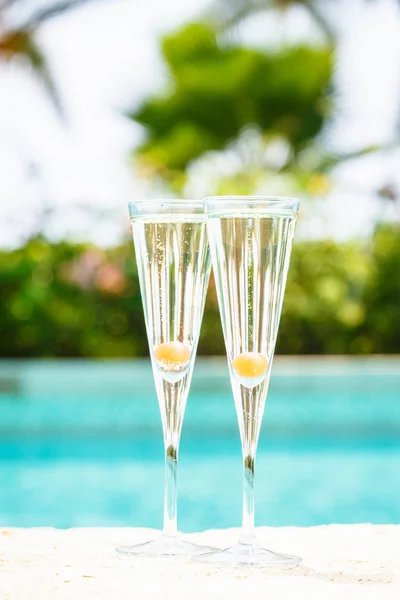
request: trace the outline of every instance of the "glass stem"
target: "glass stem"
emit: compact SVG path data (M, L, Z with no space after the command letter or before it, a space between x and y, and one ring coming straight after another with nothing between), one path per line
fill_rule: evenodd
M178 456L178 448L171 444L165 446L165 482L164 505L164 519L163 532L165 535L174 537L177 533L177 478Z
M240 542L246 544L253 544L255 540L254 515L254 471L255 457L248 455L244 457L243 470L243 511L242 526Z

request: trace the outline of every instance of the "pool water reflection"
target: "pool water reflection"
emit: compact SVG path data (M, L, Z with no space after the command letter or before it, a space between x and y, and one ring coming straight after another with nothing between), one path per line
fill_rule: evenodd
M163 455L159 412L148 362L4 362L0 364L0 479L3 483L0 498L0 519L3 526L93 526L122 525L160 527L163 501ZM279 359L275 363L260 439L256 468L256 513L258 525L314 525L332 522L349 523L361 522L400 523L400 407L400 361L395 359L329 360ZM201 360L196 367L183 428L180 458L179 487L179 524L182 531L238 526L241 518L240 442L225 360Z

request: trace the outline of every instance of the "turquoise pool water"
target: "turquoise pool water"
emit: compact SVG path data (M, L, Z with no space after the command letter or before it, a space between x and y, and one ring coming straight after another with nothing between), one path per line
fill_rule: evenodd
M4 526L101 526L124 525L160 527L162 519L163 457L160 419L149 364L145 362L6 362L0 363L0 523ZM400 516L400 360L310 360L282 359L275 362L260 440L256 469L256 522L260 525L313 525L334 522L399 523ZM239 525L241 516L241 461L238 431L225 362L221 360L202 360L197 363L184 424L180 456L179 489L179 524L183 532Z

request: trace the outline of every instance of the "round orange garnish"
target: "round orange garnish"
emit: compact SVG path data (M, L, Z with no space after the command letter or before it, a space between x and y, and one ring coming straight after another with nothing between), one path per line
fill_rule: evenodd
M244 378L252 378L264 375L268 368L268 361L263 355L253 352L246 352L238 355L232 360L232 366L237 375Z
M178 341L173 342L166 342L159 345L155 350L155 357L157 361L162 367L163 369L170 370L179 370L186 366L186 365L190 359L190 351L186 345Z

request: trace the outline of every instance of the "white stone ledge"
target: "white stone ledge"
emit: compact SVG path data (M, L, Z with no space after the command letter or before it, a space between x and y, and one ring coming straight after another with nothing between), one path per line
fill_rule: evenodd
M229 568L221 570L211 567L167 559L121 559L116 556L115 547L122 544L142 542L154 536L154 531L142 529L120 528L86 528L63 530L45 528L0 530L0 600L104 600L289 600L370 600L400 600L400 526L362 524L358 525L333 525L305 528L258 528L258 539L266 546L274 550L299 555L304 559L301 566L289 571L273 571L266 569ZM194 541L224 548L237 540L238 529L208 531L186 536Z

